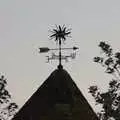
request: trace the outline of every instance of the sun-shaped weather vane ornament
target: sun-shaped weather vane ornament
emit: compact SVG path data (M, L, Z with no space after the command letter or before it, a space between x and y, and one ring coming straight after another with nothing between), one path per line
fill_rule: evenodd
M64 24L61 28L60 24L58 27L56 24L56 28L51 31L52 35L49 37L56 40L54 41L60 42L61 41L65 41L68 36L69 38L69 36L71 33L71 29L67 29L67 28Z
M64 60L67 62L69 57L70 58L74 59L76 57L76 53L73 53L69 55L62 55L61 52L63 50L73 50L74 51L78 49L78 47L66 48L61 48L62 41L63 43L71 33L71 29L67 29L67 28L64 24L63 26L57 25L59 26L55 25L57 26L51 31L52 35L51 33L50 38L55 40L55 42L59 43L59 48L51 49L47 47L38 48L40 49L40 53L42 53L50 51L51 50L52 51L56 50L55 51L59 50L59 55L57 55L53 53L51 57L50 56L46 56L48 60L48 62L51 60L57 60L55 59L59 60L59 63L58 68L60 69L64 68L63 67L61 63L63 59Z

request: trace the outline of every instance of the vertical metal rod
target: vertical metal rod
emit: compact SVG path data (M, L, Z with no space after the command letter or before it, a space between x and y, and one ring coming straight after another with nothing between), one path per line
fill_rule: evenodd
M61 38L59 38L59 66L61 66Z

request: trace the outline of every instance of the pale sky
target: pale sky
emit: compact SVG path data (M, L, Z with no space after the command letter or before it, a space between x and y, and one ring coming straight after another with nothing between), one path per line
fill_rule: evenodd
M64 68L69 72L76 83L89 102L95 110L94 102L90 94L88 94L88 89L90 85L97 84L100 88L105 89L107 84L111 77L104 73L102 67L98 65L93 62L93 57L99 54L100 50L97 46L101 40L107 40L115 49L120 47L119 41L120 39L120 1L118 0L1 0L0 3L0 66L0 73L4 75L8 80L8 88L12 95L15 102L21 107L28 99L46 79L50 74L57 66L57 62L52 61L49 63L45 63L46 59L46 54L39 54L39 47L49 46L50 48L57 47L56 44L48 39L49 32L47 31L51 28L56 24L65 24L72 29L72 38L67 40L65 45L62 47L71 47L76 45L80 48L77 52L77 56L75 60L68 63L64 64Z

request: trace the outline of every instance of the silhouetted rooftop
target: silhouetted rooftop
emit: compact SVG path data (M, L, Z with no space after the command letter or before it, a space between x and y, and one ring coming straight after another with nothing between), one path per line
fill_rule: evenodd
M76 85L69 74L65 70L61 68L62 69L56 69L40 87L25 104L22 108L15 116L13 119L14 120L98 120L97 116L96 115Z

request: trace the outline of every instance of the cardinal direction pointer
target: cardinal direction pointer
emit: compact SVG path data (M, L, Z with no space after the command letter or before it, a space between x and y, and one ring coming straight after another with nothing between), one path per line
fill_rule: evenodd
M52 29L51 33L52 33L50 36L51 39L55 39L53 40L59 44L59 47L57 48L53 48L43 47L39 48L39 53L47 53L51 51L54 52L52 51L58 51L58 55L54 54L56 53L52 53L52 55L50 56L46 56L47 58L47 62L51 61L52 60L58 60L59 62L58 68L60 69L63 68L62 64L62 60L65 60L63 61L68 62L68 60L69 58L74 59L75 59L76 55L76 52L75 51L80 48L74 46L69 48L63 48L62 46L62 42L63 44L65 40L66 42L67 36L68 38L71 33L71 29L67 29L67 28L64 24L63 26L57 25L59 26L55 25L57 26L53 29ZM74 52L69 55L64 55L63 56L62 51L66 51L64 50L73 50Z

